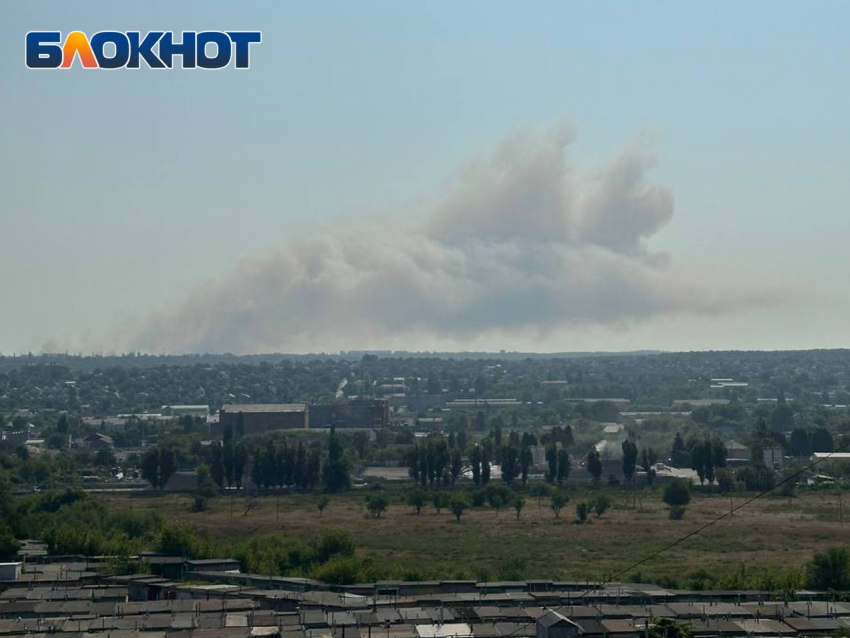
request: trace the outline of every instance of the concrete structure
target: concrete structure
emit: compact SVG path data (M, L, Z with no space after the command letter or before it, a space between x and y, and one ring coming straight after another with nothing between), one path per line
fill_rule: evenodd
M0 563L0 582L7 581L16 581L20 580L22 569L22 562L10 562L8 563Z
M84 447L95 450L108 449L112 449L114 446L114 442L112 438L101 433L94 433L84 438L83 443Z
M310 428L382 428L389 425L389 404L386 400L378 399L358 399L347 401L343 401L327 404L310 404L309 409Z
M162 406L160 413L163 415L177 417L188 415L195 417L206 418L209 416L210 411L208 405L169 405L167 406Z
M831 453L825 452L817 452L812 454L811 459L813 461L819 461L824 460L833 461L837 461L845 463L850 462L850 452L835 452Z
M449 401L444 405L449 409L485 410L491 408L503 408L518 407L523 404L517 399L505 398L492 398L490 399L457 399L453 401Z
M219 423L211 425L211 433L213 437L221 438L225 429L230 425L236 438L242 436L262 433L271 431L291 429L305 429L309 427L309 408L307 404L229 404L222 406L219 412ZM241 417L242 427L238 426Z
M25 426L17 430L12 430L6 429L0 430L0 448L4 448L10 450L26 444L27 441L35 439L37 435L35 426L28 422Z

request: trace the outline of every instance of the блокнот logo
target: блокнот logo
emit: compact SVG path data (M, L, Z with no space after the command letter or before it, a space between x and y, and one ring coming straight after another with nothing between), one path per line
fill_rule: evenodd
M247 69L250 65L250 45L261 42L261 31L182 31L180 42L175 42L173 31L149 31L143 37L140 31L100 31L89 37L81 31L69 32L62 45L61 31L31 31L26 34L25 45L25 60L27 68L38 69L67 69L73 66L75 59L79 58L80 65L86 69L139 69L143 63L151 69L174 69L174 59L177 55L182 59L178 68L189 69L199 68L216 70L227 67L232 61L235 69Z

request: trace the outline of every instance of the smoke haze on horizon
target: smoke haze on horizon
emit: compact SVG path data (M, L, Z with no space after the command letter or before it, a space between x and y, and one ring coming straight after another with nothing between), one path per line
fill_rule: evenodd
M403 225L387 222L378 233L341 226L322 230L240 263L223 277L202 281L178 303L164 306L133 323L119 326L106 342L116 351L135 350L158 353L211 352L238 353L329 351L354 348L455 349L478 343L550 343L562 332L585 329L621 332L654 320L678 316L722 316L773 307L789 294L774 287L700 276L695 268L673 255L652 251L648 243L674 216L674 196L670 189L647 180L655 158L645 146L632 144L601 166L583 167L570 162L568 151L576 136L571 126L559 124L539 129L522 129L463 166L451 189L416 223Z

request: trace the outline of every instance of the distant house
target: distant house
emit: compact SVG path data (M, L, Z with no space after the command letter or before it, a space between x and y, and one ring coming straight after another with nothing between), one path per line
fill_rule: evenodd
M112 438L102 433L94 433L84 438L83 441L84 447L88 449L98 450L105 449L112 449L114 446L114 442Z
M196 471L175 471L166 483L163 489L167 492L189 492L198 489L198 475Z
M750 448L732 439L726 446L727 452L727 459L751 460L751 452Z
M811 455L811 461L821 461L826 460L846 463L850 462L850 452L816 452Z
M416 424L418 428L425 429L441 429L443 425L443 419L440 417L420 417L416 419Z
M772 469L782 469L784 457L784 451L778 447L767 447L763 449L762 454L763 462L766 467Z
M162 406L160 413L165 416L179 417L188 415L193 417L206 418L210 415L209 405L168 405L166 406Z
M615 423L603 423L603 436L607 438L616 438L620 436L624 429L622 425Z
M21 577L22 569L22 562L8 562L6 563L0 563L0 582L18 581Z
M36 439L36 427L32 424L28 422L25 426L17 430L3 429L0 433L0 448L4 448L10 450L23 445L26 445L28 441Z
M222 558L214 558L210 559L197 559L185 561L185 570L191 572L240 572L241 566L240 562L236 559Z
M752 463L752 453L750 448L732 439L726 446L727 454L727 465L733 468Z
M537 619L535 635L536 638L576 638L582 634L580 627L575 623L563 615L553 610L552 609Z

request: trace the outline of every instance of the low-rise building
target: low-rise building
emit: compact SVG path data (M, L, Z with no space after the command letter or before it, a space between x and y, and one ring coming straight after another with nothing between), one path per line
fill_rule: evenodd
M230 427L236 437L262 433L271 431L291 429L305 429L309 427L309 405L302 403L294 404L225 404L219 411L219 423L211 425L211 436L221 438L225 428Z

